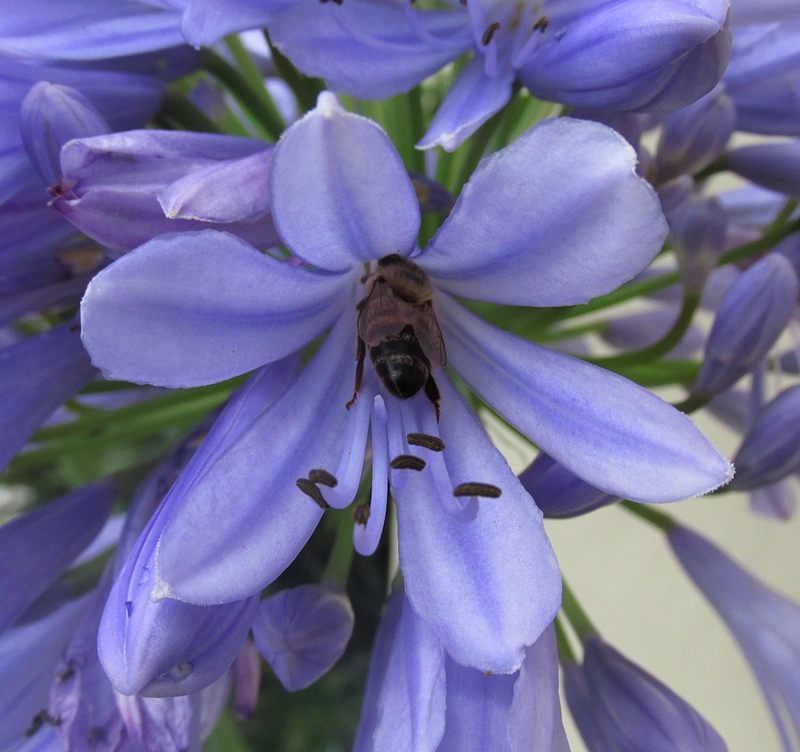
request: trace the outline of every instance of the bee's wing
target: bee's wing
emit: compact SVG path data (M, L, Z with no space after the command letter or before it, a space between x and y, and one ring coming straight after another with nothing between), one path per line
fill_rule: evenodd
M413 323L415 333L423 351L430 361L433 368L446 366L447 359L443 336L434 312L432 304L429 302L417 308L418 312Z

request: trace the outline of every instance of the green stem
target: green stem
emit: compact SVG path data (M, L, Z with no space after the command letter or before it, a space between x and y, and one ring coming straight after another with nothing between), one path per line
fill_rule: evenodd
M323 582L331 583L345 590L346 588L353 556L353 523L352 516L347 509L330 513L336 524L334 544L328 560L323 578Z
M588 637L599 633L575 597L573 592L564 579L562 574L562 610L581 641L585 641Z
M223 133L222 129L204 112L192 102L189 98L173 89L168 89L164 97L158 114L179 125L185 130L197 132Z
M620 506L643 519L668 534L677 523L670 515L656 510L649 506L625 500L619 503Z
M704 397L697 395L691 394L681 402L673 404L673 407L687 414L694 412L704 407L710 402L710 397Z
M258 88L251 86L250 82L244 74L211 49L205 49L203 67L229 89L231 93L239 102L256 120L273 140L277 140L286 126L283 119L262 83Z
M562 664L569 663L577 663L575 655L571 647L566 632L558 615L554 621L555 634L556 632L557 647L559 659Z
M658 341L644 348L613 356L591 359L591 362L605 367L631 365L656 359L670 352L681 340L689 328L700 301L700 294L685 292L682 306L679 314L670 330Z

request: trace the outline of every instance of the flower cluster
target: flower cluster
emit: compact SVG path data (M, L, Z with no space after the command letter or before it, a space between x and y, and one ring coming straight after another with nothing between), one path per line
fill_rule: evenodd
M690 577L726 621L762 685L786 750L793 750L800 723L797 605L768 589L706 540L652 506L735 489L750 492L755 512L786 520L794 513L791 475L800 472L797 321L800 262L798 151L800 7L796 3L716 0L190 0L63 3L33 0L0 18L0 459L0 752L166 752L235 747L427 751L568 752L559 694L560 664L570 713L591 750L726 750L720 733L679 695L605 642L563 577L543 519L575 517L614 503L661 529ZM744 435L731 465L688 416L704 409ZM500 423L533 461L518 477L486 428ZM668 384L686 393L674 406L650 390ZM287 706L286 717L263 724L265 702ZM783 138L739 147L736 131ZM712 177L735 172L741 187L721 192ZM322 699L310 712L301 702L305 689Z

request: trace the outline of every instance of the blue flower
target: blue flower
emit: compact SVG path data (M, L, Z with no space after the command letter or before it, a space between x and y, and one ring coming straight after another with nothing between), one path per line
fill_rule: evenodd
M352 409L359 300L365 298L363 271L389 256L432 285L430 314L438 318L448 362L484 401L571 471L610 493L646 501L666 501L706 492L727 480L731 469L688 419L647 391L616 375L516 338L483 322L454 299L454 295L510 305L569 305L614 289L653 259L667 231L653 190L636 175L633 150L605 126L566 119L546 121L480 166L445 223L424 252L415 248L420 219L417 199L401 160L383 132L370 121L342 110L331 93L322 93L317 108L287 130L272 154L270 204L278 234L297 257L284 264L228 234L212 231L161 236L120 259L93 280L82 303L83 339L95 362L110 377L181 387L212 383L284 358L330 329L328 336L299 377L268 406L260 401L248 408L254 416L184 490L165 523L151 531L155 581L150 596L212 605L247 598L274 580L302 549L323 514L317 503L345 508L357 493L371 433L373 480L371 506L355 529L355 547L364 554L375 550L386 513L388 480L397 503L401 562L410 601L458 663L486 671L513 672L558 608L561 580L537 508L470 412L431 349L428 359L439 394L442 421L438 424L431 391L399 400L367 362Z

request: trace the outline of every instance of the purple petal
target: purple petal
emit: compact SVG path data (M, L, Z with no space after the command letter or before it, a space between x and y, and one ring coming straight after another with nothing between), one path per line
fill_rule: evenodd
M559 694L559 665L554 626L550 625L532 646L526 648L526 655L514 687L513 699L508 716L508 736L511 752L524 752L538 749L542 752L570 752L562 721Z
M7 630L0 638L0 749L6 750L15 748L31 725L33 718L48 705L49 693L58 659L65 647L91 596L86 596L79 600L69 602L40 620ZM42 729L36 736L45 735L46 731Z
M448 152L452 152L487 120L498 111L509 101L515 73L509 70L502 76L491 77L486 74L483 56L477 55L464 68L442 102L427 132L417 145L417 148L425 149L440 145Z
M117 694L115 700L130 740L138 749L162 752L180 752L184 750L197 749L200 741L197 737L197 724L192 717L197 701L197 697L189 696L162 698L148 698L135 695L127 696Z
M787 752L795 749L794 741L800 733L800 667L797 660L800 655L800 606L768 588L709 541L688 529L675 525L668 535L673 551L696 585L719 613L739 643L764 693Z
M765 356L788 323L796 308L799 287L797 277L790 261L780 253L770 253L740 275L724 297L706 344L705 357L693 389L698 394L711 396L727 389L758 364Z
M158 235L172 232L208 229L207 221L227 222L223 229L239 236L259 248L274 246L280 242L268 211L268 194L265 187L266 173L244 184L236 182L241 166L249 167L252 178L253 161L260 162L259 154L267 160L272 147L258 140L223 135L147 130L74 140L63 149L61 159L63 177L53 204L56 210L91 237L119 254L132 249ZM205 221L170 219L165 211L181 216L184 203L190 213ZM224 179L221 183L213 173L221 169Z
M401 4L353 0L346 4L321 4L316 0L305 0L293 4L292 8L273 17L269 30L273 43L305 73L325 79L333 88L364 99L382 99L407 91L473 46L473 38L468 15L464 9L443 12L425 11L409 15Z
M428 247L416 260L435 279L438 287L458 296L509 304L546 306L576 304L616 288L646 266L660 250L667 231L656 193L635 173L636 153L619 134L597 123L559 118L543 122L502 151L483 161L461 194L452 213ZM575 159L581 163L581 180L562 167Z
M492 675L488 676L479 671L461 666L448 657L446 664L447 680L446 731L437 752L461 752L466 749L489 750L496 752L511 752L508 736L508 716L514 693L516 676ZM546 750L546 747L529 747L528 749Z
M0 420L4 428L0 443L0 468L4 468L46 418L57 408L89 382L96 374L80 341L76 324L71 320L52 329L0 349Z
M270 175L271 201L275 223L281 237L290 249L310 264L331 271L345 271L360 263L396 253L406 256L414 249L420 222L419 203L403 163L391 142L376 123L343 110L331 92L322 92L317 107L287 130L275 148Z
M297 479L306 478L312 469L332 468L339 459L349 413L344 406L351 395L354 375L355 306L340 317L317 354L290 389L255 421L202 476L173 515L162 534L157 557L158 586L163 595L198 603L219 603L244 598L271 583L295 557L311 535L322 514L320 508L296 486Z
M437 314L447 343L449 362L482 399L567 469L603 491L626 498L649 502L673 501L708 492L726 482L732 474L731 466L711 445L688 418L645 389L613 373L525 341L487 324L442 294L436 298Z
M186 41L195 46L210 46L228 34L267 26L274 12L293 5L293 0L218 0L188 0L182 19L181 28Z
M445 720L445 654L441 644L424 620L416 614L400 588L393 594L383 618L375 644L365 696L365 704L358 736L354 749L358 752L388 749L410 749L434 752L442 737Z
M737 473L730 487L737 490L750 490L773 484L800 469L800 385L796 385L783 391L760 411L745 438L734 459Z
M264 213L269 211L268 179L272 148L267 148L248 157L223 161L195 171L171 184L159 196L159 201L167 218L190 219L224 223L261 218Z
M0 633L12 624L67 567L100 531L111 510L114 495L108 487L100 485L90 485L77 490L4 525L0 529L0 613Z
M800 139L791 142L764 144L743 147L732 151L726 155L726 162L730 169L749 180L768 189L793 196L800 196Z
M555 29L535 51L520 72L520 77L534 96L575 106L607 110L675 109L689 104L713 88L723 73L730 52L730 32L724 28L729 4L724 0L712 0L701 3L677 0L622 0L600 4L562 29ZM692 78L687 75L687 62L691 63Z
M124 558L136 529L164 492L157 493L163 485L172 487L121 565L106 605L98 636L98 651L104 667L116 689L126 694L138 692L153 696L166 696L197 691L217 680L236 658L252 622L258 605L258 596L221 606L203 607L167 599L154 601L149 597L154 584L156 550L161 532L188 490L208 468L290 384L298 370L294 358L264 367L234 395L178 478L174 480L175 464L179 465L188 448L180 450L154 473L137 496L129 514L129 524L119 548Z
M248 638L243 645L234 663L233 669L234 679L234 692L233 709L238 721L251 718L255 715L261 680L261 654L252 639Z
M231 234L209 230L198 233L178 233L158 237L123 257L95 277L88 288L81 307L83 340L95 363L109 378L174 387L196 386L221 381L283 357L307 343L327 328L345 305L347 277L316 274L262 254Z
M753 512L764 517L786 521L794 516L797 504L797 498L792 484L784 480L752 491L750 495L750 507Z
M260 651L287 690L292 692L307 688L330 670L344 653L353 631L354 617L352 608L346 595L338 594L323 586L309 584L280 592L261 601L253 625L253 637Z
M587 483L571 473L544 452L540 452L536 458L519 476L520 481L525 489L530 493L545 516L549 518L567 518L583 514L606 505L619 501L619 497L604 492Z
M35 0L24 5L4 7L3 35L0 39L0 50L5 55L70 60L87 60L118 57L175 46L184 43L179 28L180 17L178 13L143 2L120 0L110 3L103 0L82 0L80 4L64 3L57 0Z
M560 578L555 557L544 531L540 512L444 374L437 371L437 381L442 397L440 434L446 448L444 453L427 452L427 466L422 472L400 471L408 474L402 487L392 484L397 503L400 560L409 600L458 663L483 671L514 672L523 661L525 645L531 645L554 616L560 604ZM490 484L502 490L500 498L475 500L475 517L470 521L454 518L447 510L453 502L453 486L470 481ZM431 412L430 405L423 396L416 398L419 411Z
M22 102L20 128L23 144L30 158L47 184L52 185L58 182L60 177L60 152L63 145L71 139L104 134L110 131L109 125L83 94L73 88L55 85L42 81L34 86Z
M737 25L769 23L789 19L800 14L797 0L736 0L735 4L733 22Z

